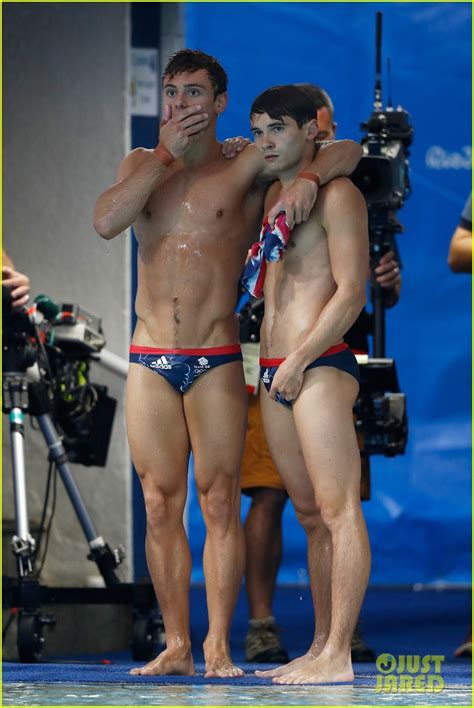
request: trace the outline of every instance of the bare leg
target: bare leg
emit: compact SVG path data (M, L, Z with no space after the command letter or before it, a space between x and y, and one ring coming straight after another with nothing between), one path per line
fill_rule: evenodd
M325 645L319 656L288 675L275 678L274 682L288 684L342 682L353 680L350 650L351 640L367 585L370 568L370 551L365 523L360 506L360 458L352 418L352 407L358 388L354 378L328 366L307 372L302 391L292 408L308 471L314 488L322 519L331 534L332 547L331 600L331 629Z
M231 619L242 581L245 559L245 551L243 531L240 519L240 471L246 426L246 395L241 364L236 362L218 367L202 376L185 396L185 412L193 450L195 466L195 478L207 532L203 561L205 577L209 618L209 630L204 645L206 668L206 677L221 676L243 676L243 671L234 665L230 657L229 636Z
M272 602L276 579L281 560L282 546L282 536L281 521L284 508L288 496L286 492L278 489L266 488L257 488L252 493L252 502L244 524L246 543L246 565L245 578L251 619L259 619L268 617L272 614Z
M167 648L155 659L142 668L133 669L130 673L143 675L176 674L186 675L195 674L191 651L188 598L191 567L191 559L183 522L183 513L187 490L187 469L189 454L189 441L184 416L182 398L161 376L137 364L131 364L127 384L127 426L131 454L143 488L147 517L146 555L149 569L165 625Z
M260 677L271 678L283 676L303 666L309 661L315 658L321 650L329 633L330 623L330 602L331 550L326 529L322 521L314 499L314 491L307 471L293 418L292 411L271 400L266 390L262 390L261 397L262 413L266 436L272 456L293 503L298 517L307 535L308 543L308 562L314 610L317 614L314 639L307 652L288 664L271 670L255 672ZM315 568L318 569L318 582L315 582Z

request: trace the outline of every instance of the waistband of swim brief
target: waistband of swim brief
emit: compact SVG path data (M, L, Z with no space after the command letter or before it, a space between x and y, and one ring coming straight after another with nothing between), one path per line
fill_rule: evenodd
M170 349L130 345L130 354L150 354L155 355L172 354L186 356L206 356L233 354L241 353L241 349L240 344L236 344L219 347L197 348Z
M321 356L317 358L333 355L341 352L349 348L346 343L340 343L342 344L335 345L331 347L320 355ZM282 364L285 360L285 358L272 359L260 358L260 366L265 367L269 367L278 366Z

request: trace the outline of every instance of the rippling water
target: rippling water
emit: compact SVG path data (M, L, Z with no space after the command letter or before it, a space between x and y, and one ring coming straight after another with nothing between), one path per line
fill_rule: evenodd
M126 684L120 685L40 684L8 683L3 685L3 705L44 705L95 706L112 705L121 706L144 705L240 705L292 705L343 706L376 705L381 706L430 705L470 706L472 693L466 687L458 688L449 687L438 693L414 693L388 694L378 693L372 688L348 686L301 686L281 687L275 686L265 687L257 686L241 688L237 686L141 686Z

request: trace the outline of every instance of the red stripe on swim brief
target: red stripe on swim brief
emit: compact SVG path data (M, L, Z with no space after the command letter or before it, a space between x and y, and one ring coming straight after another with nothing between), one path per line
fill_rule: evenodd
M352 353L355 355L368 355L368 351L366 350L354 348L352 348Z
M130 353L139 354L153 354L160 355L164 354L191 355L202 355L207 356L239 353L241 352L241 348L239 344L225 346L190 349L169 349L131 345L130 346Z
M333 355L345 350L349 348L346 343L340 343L342 344L335 345L331 347L321 354L318 358ZM260 366L265 367L269 367L278 366L282 364L285 358L272 359L260 358Z

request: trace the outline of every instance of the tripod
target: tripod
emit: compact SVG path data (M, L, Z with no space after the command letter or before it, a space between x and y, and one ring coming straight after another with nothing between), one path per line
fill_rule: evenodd
M16 526L16 532L12 539L12 549L16 560L18 575L18 584L15 589L21 608L18 626L18 650L21 661L38 661L44 644L43 629L44 625L56 623L53 616L42 614L38 606L45 598L44 589L34 577L34 563L36 556L36 543L30 532L27 505L24 441L25 434L24 421L26 412L35 416L49 451L49 459L57 468L87 541L90 551L87 557L95 562L108 589L120 583L115 571L125 556L122 546L112 550L97 531L83 500L69 465L66 451L50 415L50 406L47 388L43 382L35 383L28 381L25 370L36 360L36 352L29 342L32 327L25 314L5 319L11 319L12 328L7 328L8 336L3 345L3 379L2 384L3 400L2 411L9 415Z

